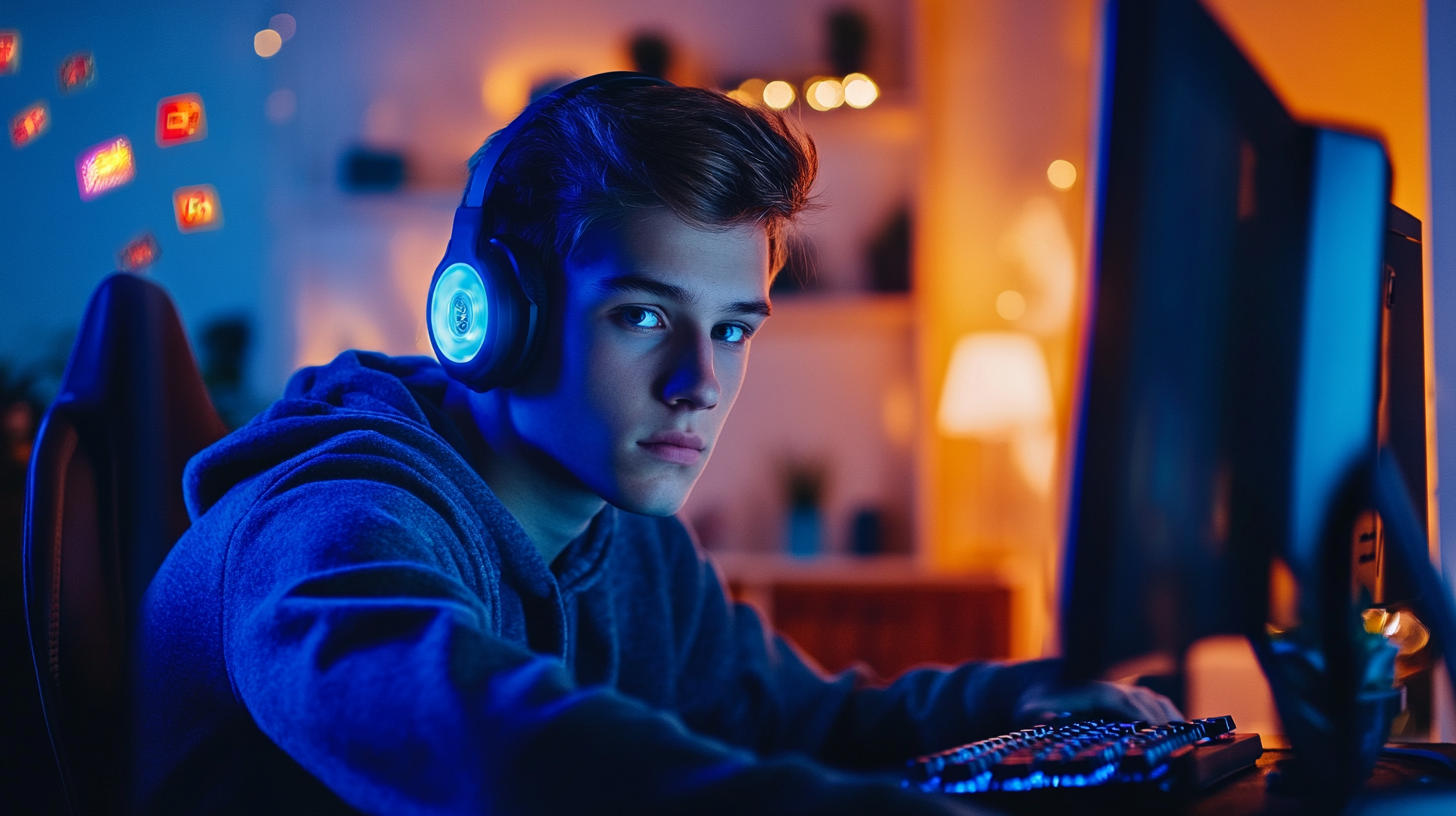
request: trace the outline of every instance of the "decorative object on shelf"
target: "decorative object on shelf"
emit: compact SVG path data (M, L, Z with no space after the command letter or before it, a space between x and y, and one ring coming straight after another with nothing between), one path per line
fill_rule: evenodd
M865 55L868 49L870 34L868 22L862 13L852 8L841 8L829 14L827 20L828 43L826 56L835 73L841 76L858 73L864 69Z
M907 292L910 288L911 242L912 226L908 206L899 206L878 233L868 244L866 248L869 290L879 292Z
M341 186L348 192L392 192L403 186L407 177L407 162L404 155L397 152L377 150L364 147L355 147L345 153L341 162Z
M778 272L771 285L771 294L780 295L814 291L821 287L818 276L817 255L812 241L802 234L791 234L786 237L786 254L784 266Z
M882 515L880 511L869 507L861 509L854 515L851 528L851 552L857 555L873 555L884 551L884 540Z
M673 49L665 35L657 32L646 31L635 34L629 44L629 51L634 70L638 73L665 79L672 64Z
M786 534L786 543L789 554L800 557L815 556L823 551L823 528L822 503L827 481L828 470L826 465L817 460L789 459L783 467L784 483L787 495L789 509Z

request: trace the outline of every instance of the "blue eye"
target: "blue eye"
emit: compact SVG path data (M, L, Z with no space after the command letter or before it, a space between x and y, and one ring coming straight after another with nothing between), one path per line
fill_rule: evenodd
M739 344L747 341L748 333L744 326L737 324L725 324L716 327L716 333L720 339L728 343Z
M661 316L655 311L642 307L626 307L621 313L623 321L631 327L641 329L650 329L662 327L663 323Z

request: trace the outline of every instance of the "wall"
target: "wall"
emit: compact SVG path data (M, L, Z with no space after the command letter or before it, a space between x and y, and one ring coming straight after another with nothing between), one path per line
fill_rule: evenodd
M268 148L264 100L268 92L268 65L253 52L253 33L266 26L272 6L251 0L230 3L202 16L190 2L160 2L131 7L99 2L52 3L45 0L12 0L0 6L0 27L22 31L21 71L0 77L0 112L6 125L19 110L42 98L51 105L52 128L22 149L0 144L0 361L27 368L70 348L66 333L77 325L90 290L116 266L115 254L127 242L148 229L157 236L163 255L151 274L172 293L190 330L220 315L260 312L269 238L265 209ZM127 135L135 152L136 180L88 202L79 199L74 167L78 152L119 134ZM209 135L203 141L161 149L153 139L158 99L186 92L200 93L206 108ZM176 228L170 198L175 187L201 183L217 187L226 219L222 230L184 235ZM95 52L96 78L92 85L63 97L55 75L62 56L84 50Z
M1061 447L1066 437L1084 241L1085 187L1081 179L1065 192L1049 185L1047 166L1056 159L1071 161L1085 179L1096 6L1075 0L925 0L918 7L917 34L924 131L916 254L919 285L915 297L922 418L919 442L919 533L926 559L940 571L993 570L1006 572L1030 594L1020 653L1037 654L1049 637L1059 526ZM974 439L941 433L936 421L951 352L966 334L1007 331L1029 336L1045 358L1055 411L1046 424ZM1010 320L997 311L997 298L1007 289L1021 292L1026 304L1024 315ZM1000 384L987 382L982 390L993 395Z

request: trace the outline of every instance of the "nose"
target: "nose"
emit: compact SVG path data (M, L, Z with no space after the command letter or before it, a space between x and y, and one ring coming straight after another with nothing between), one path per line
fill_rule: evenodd
M672 407L699 410L713 409L722 397L722 390L714 369L714 350L712 338L704 334L686 338L674 349L673 362L668 372L662 391L662 400Z

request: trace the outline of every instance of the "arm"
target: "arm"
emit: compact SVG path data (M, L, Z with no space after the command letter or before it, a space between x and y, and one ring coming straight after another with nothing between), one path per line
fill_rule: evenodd
M698 691L682 708L690 726L768 755L789 751L805 753L837 767L863 769L900 767L908 758L1021 728L1062 711L1114 714L1160 722L1179 718L1175 709L1151 692L1103 683L1059 687L1060 661L1045 660L1016 663L970 662L951 668L912 669L887 686L877 686L862 673L852 669L829 678L780 637L765 627L754 609L727 599L721 577L690 543L678 561L678 583L697 606L680 617L694 622L683 673L702 679L693 684Z
M420 485L331 479L299 472L260 501L235 532L228 556L224 637L228 671L237 695L263 732L294 759L352 805L376 813L580 812L584 811L677 812L951 812L951 803L901 792L890 785L846 778L797 758L759 762L751 754L691 734L677 718L610 692L575 688L559 662L530 652L495 635L492 602L477 586L491 566L461 542L462 524Z

